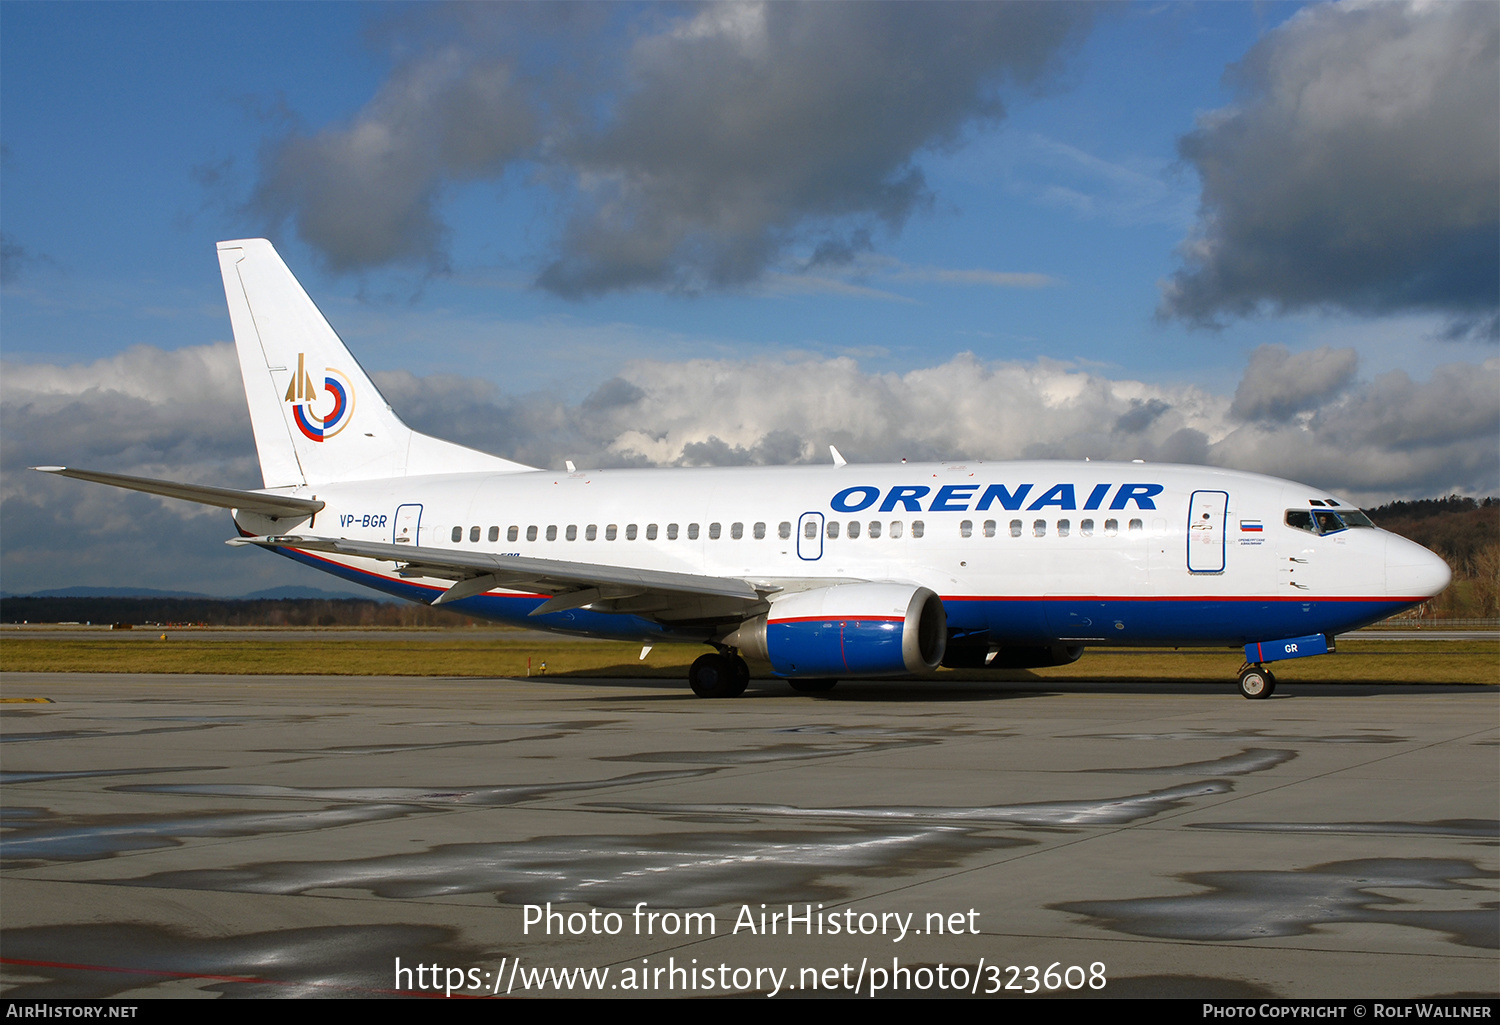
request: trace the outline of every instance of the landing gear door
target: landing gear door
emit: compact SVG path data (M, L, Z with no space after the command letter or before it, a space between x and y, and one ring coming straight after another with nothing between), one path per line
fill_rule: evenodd
M1191 495L1187 536L1187 566L1191 573L1222 573L1225 568L1225 528L1228 494L1221 491L1195 491Z
M821 558L823 551L823 539L824 517L820 512L807 512L802 515L798 523L797 546L799 558L808 561L815 561Z
M393 537L393 544L410 544L415 545L419 543L419 529L422 504L403 504L397 508L394 520Z

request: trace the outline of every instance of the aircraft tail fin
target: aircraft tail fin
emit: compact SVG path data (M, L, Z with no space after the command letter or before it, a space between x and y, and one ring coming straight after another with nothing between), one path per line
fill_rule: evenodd
M249 239L218 242L218 255L264 483L267 488L426 474L474 471L513 472L532 468L413 431L398 417L267 240Z

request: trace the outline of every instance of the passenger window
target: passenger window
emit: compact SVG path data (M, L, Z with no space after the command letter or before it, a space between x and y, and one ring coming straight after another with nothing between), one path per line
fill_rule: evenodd
M731 524L730 533L732 539L738 540L743 538L743 523L739 522L735 522Z
M627 525L625 533L626 540L632 541L637 539L638 533L638 525L633 523ZM648 538L654 540L656 536L656 525L653 524L648 527Z
M960 524L960 536L963 538L968 538L972 536L973 530L973 523L969 520L963 520Z
M1022 536L1023 530L1023 523L1019 520L1011 520L1009 526L1010 537L1018 537Z
M569 541L573 541L577 539L578 532L576 525L568 525L566 529L566 539Z
M583 539L586 541L595 541L599 540L599 527L591 523L583 530Z
M1132 518L1129 522L1128 529L1130 533L1138 533L1143 531L1143 520L1136 518Z
M667 527L667 540L675 540L678 538L679 530L678 524L674 523L669 523Z
M840 532L838 521L829 520L826 525L826 534L829 539L838 539Z
M1109 519L1105 521L1104 530L1105 535L1112 537L1117 535L1118 531L1118 524L1116 519Z
M996 521L992 520L985 520L983 527L984 536L988 538L992 538L996 536Z
M804 529L804 536L808 539L813 539L817 537L818 530L816 520L809 519L805 524Z
M911 535L914 539L924 537L925 527L924 521L918 520L911 523Z
M699 524L695 523L689 523L687 530L687 536L689 540L694 540L698 539L700 532Z
M1033 522L1033 532L1034 536L1039 538L1047 536L1047 526L1045 520L1038 519Z
M557 538L557 525L549 525L546 529L546 541L555 541Z
M488 535L488 540L491 542L497 542L499 539L499 527L494 525L489 528Z
M471 543L480 541L481 528L478 526L471 526L469 537Z
M902 521L891 521L888 532L890 537L894 539L898 539L902 537L903 533L903 528Z
M646 531L646 540L656 540L658 535L658 525L653 523L647 526ZM636 539L636 525L632 524L627 527L627 539L632 540Z
M618 527L614 524L608 524L605 529L605 539L609 541L616 540L618 535Z
M512 525L508 528L507 535L507 541L511 542L515 542L518 540L519 530L518 526Z
M451 536L452 541L456 543L462 541L463 534L462 527L458 526L453 526Z
M528 526L526 536L528 541L536 541L538 536L538 527L534 525Z
M1079 531L1082 536L1092 536L1094 528L1094 521L1091 519L1085 519L1080 522Z
M1066 519L1058 520L1057 529L1058 537L1064 537L1068 536L1071 528L1070 520Z
M868 525L867 537L874 539L878 539L881 535L881 525L879 521L871 521Z
M766 523L762 521L754 523L753 532L754 539L764 539L766 535Z
M719 539L721 535L721 525L717 522L712 522L709 526L709 538L715 540Z
M860 525L858 521L850 521L847 525L846 536L850 539L857 539L860 535Z

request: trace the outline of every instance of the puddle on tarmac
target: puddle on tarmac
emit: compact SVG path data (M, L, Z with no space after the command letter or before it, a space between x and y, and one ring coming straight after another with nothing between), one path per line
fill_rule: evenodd
M219 722L204 722L195 725L151 728L130 730L84 729L63 730L29 733L7 733L0 736L0 741L7 743L16 743L63 740L86 740L104 738L116 739L125 737L213 729Z
M187 772L214 771L224 768L223 766L161 766L123 769L60 771L0 771L0 786L38 782L130 775L142 775L167 772Z
M683 770L653 773L637 773L611 779L520 786L444 790L433 788L300 788L263 785L205 784L139 784L109 788L113 792L239 797L298 798L344 802L330 807L285 811L218 811L180 815L59 816L43 809L30 809L30 815L12 819L18 809L0 808L0 825L11 829L0 838L0 858L7 862L92 860L131 851L179 846L183 839L252 836L270 833L301 832L433 812L435 805L502 806L568 792L588 791L704 775L715 770Z
M1110 739L1144 741L1210 741L1219 740L1240 741L1253 740L1301 743L1361 743L1384 744L1408 742L1411 738L1387 734L1352 734L1330 735L1274 733L1263 729L1244 729L1231 731L1199 730L1163 733L1132 733L1079 735L1087 739Z
M196 993L216 993L234 997L318 997L381 996L393 993L395 958L412 963L483 965L500 960L488 952L456 946L454 930L431 926L390 925L334 926L282 930L227 937L194 936L149 924L100 924L9 929L5 933L6 975L16 982L5 993L6 1000L105 999L140 990L158 989L157 996L182 995L185 987Z
M504 806L559 794L699 777L709 774L715 770L675 770L671 771L636 773L600 780L467 788L373 787L301 787L255 784L139 784L108 788L113 791L135 793L184 794L211 796L244 796L363 802L391 802L415 804L457 804L487 806Z
M85 821L49 815L12 823L9 809L0 810L0 823L13 829L0 837L0 858L6 862L92 860L130 851L179 846L181 839L254 836L262 834L307 831L404 816L419 810L412 806L386 805L357 805L295 812L218 812L179 816L96 816Z
M1084 916L1109 929L1130 934L1177 940L1238 941L1311 934L1320 926L1350 923L1401 925L1443 933L1456 944L1495 950L1500 919L1497 902L1473 899L1471 909L1448 909L1422 909L1420 897L1401 893L1409 890L1442 891L1467 897L1493 893L1496 874L1459 859L1367 859L1331 863L1297 871L1237 871L1185 874L1181 879L1206 890L1181 896L1053 904L1052 909ZM1464 880L1485 880L1482 885Z
M333 888L356 889L394 900L491 892L502 903L581 902L598 907L631 907L641 900L658 907L704 907L755 899L769 892L789 901L842 899L852 892L834 880L847 874L886 876L957 865L967 854L1030 844L1028 840L980 835L976 830L954 827L898 828L877 826L826 830L669 833L641 835L577 835L542 837L516 842L442 845L423 852L344 861L259 863L231 869L168 872L110 882L126 885L290 895Z
M599 757L598 761L666 763L715 764L736 765L819 759L839 756L864 754L914 746L906 742L853 744L833 746L806 744L784 744L740 750L724 750L645 752L627 755Z
M1080 772L1107 772L1113 774L1180 774L1200 776L1238 776L1267 770L1297 758L1297 753L1289 750L1251 748L1238 754L1212 760L1187 763L1173 766L1099 769L1093 770L1073 770Z
M1424 822L1352 822L1310 823L1261 822L1191 823L1189 828L1255 832L1294 833L1364 834L1399 836L1440 836L1500 840L1500 820L1466 819L1449 819Z
M1212 780L1117 798L969 807L900 807L813 808L762 804L684 804L602 803L591 806L672 815L728 815L758 819L784 817L821 820L898 821L930 821L1063 827L1127 824L1184 806L1193 798L1231 792L1234 786L1226 781Z

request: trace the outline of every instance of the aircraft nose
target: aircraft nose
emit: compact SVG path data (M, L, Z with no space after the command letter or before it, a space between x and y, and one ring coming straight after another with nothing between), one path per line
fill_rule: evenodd
M1385 559L1387 593L1393 596L1408 597L1432 597L1441 593L1451 582L1452 572L1445 560L1422 546L1396 535L1388 535Z

